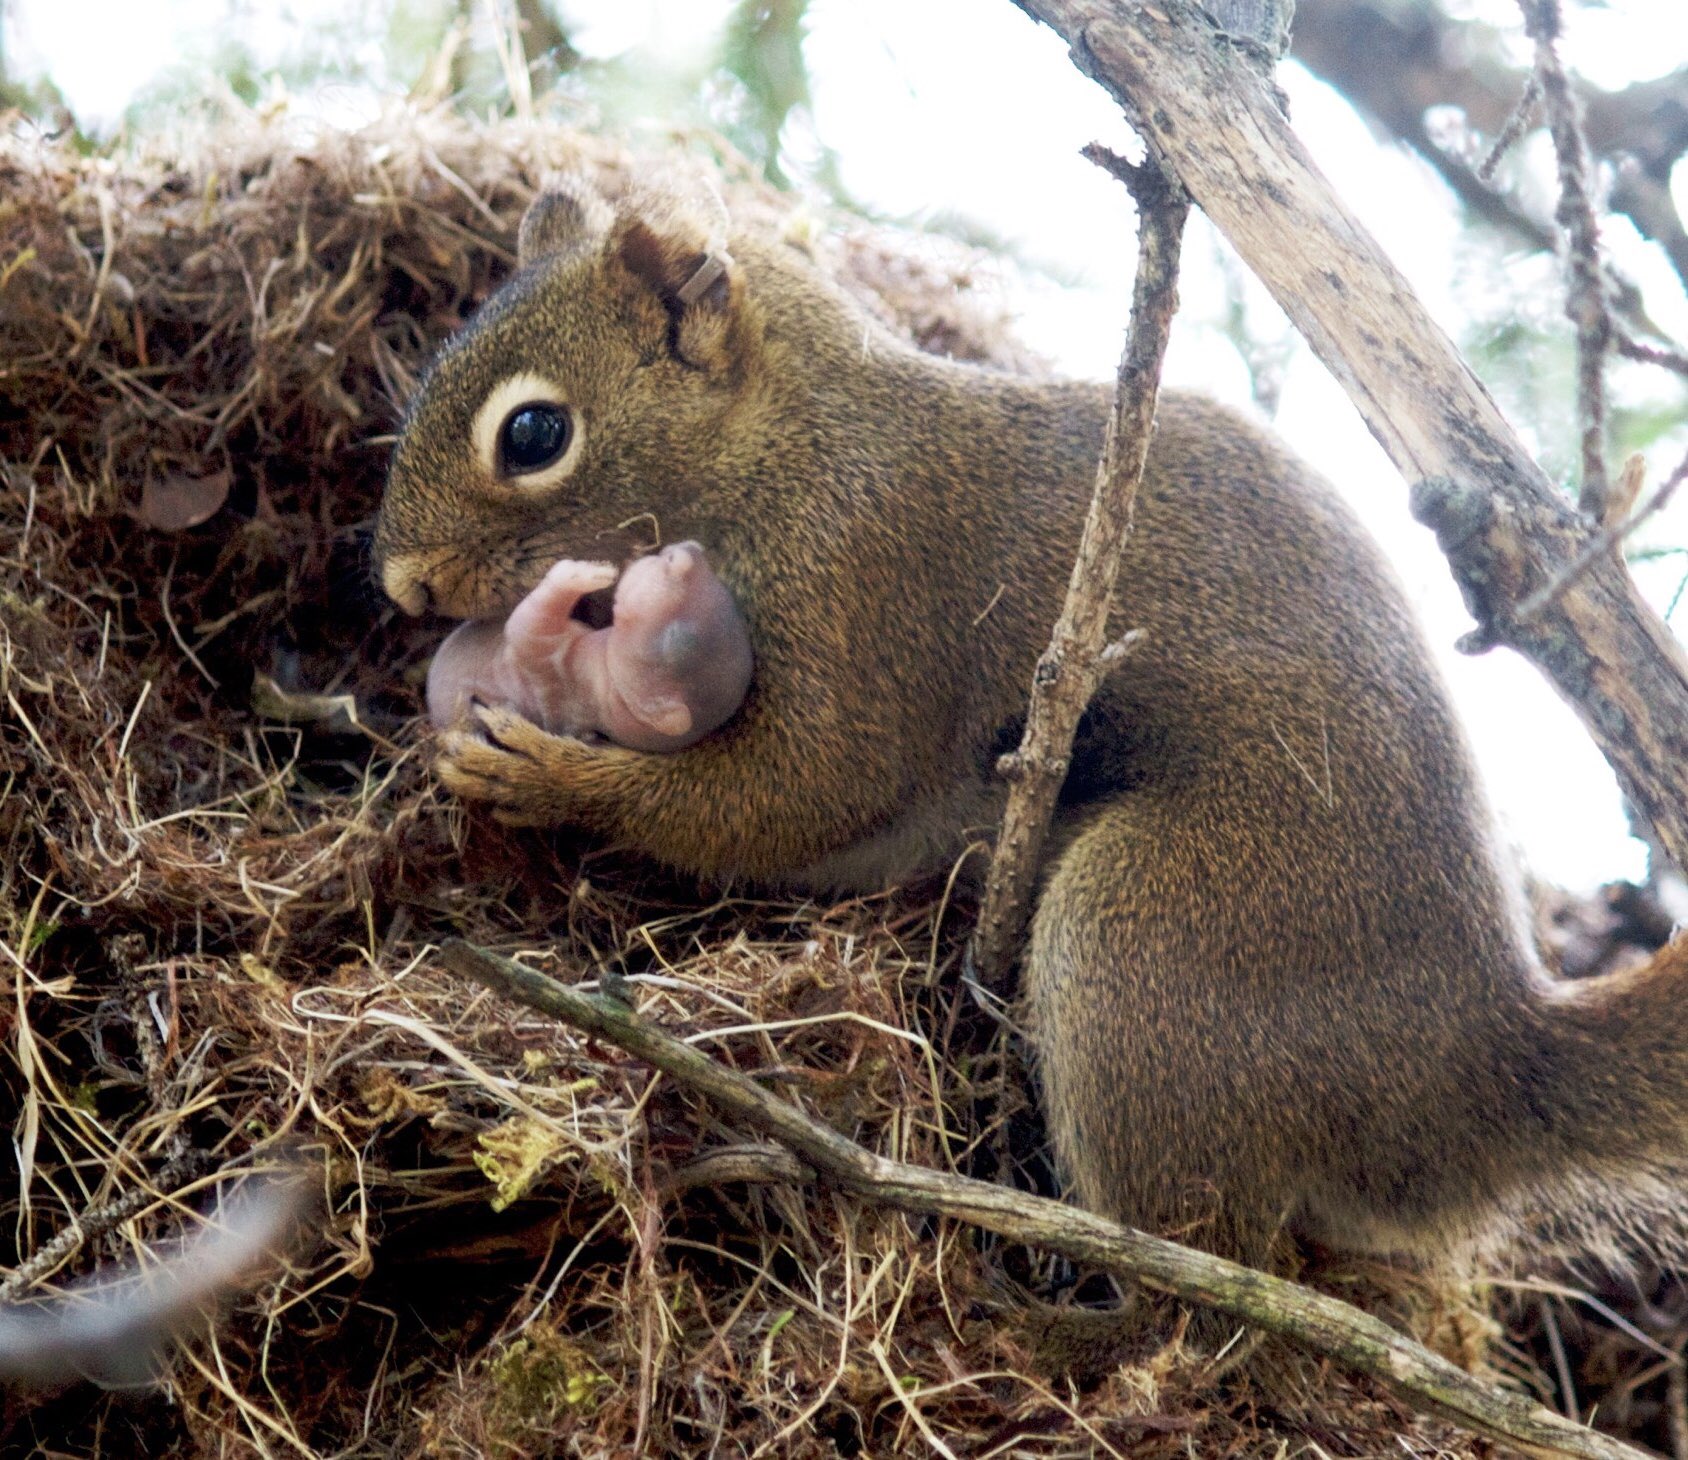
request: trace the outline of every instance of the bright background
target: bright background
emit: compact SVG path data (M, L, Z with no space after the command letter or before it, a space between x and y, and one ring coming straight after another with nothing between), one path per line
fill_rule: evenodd
M1026 340L1068 374L1111 376L1127 314L1134 245L1125 191L1077 156L1093 138L1127 149L1130 135L1112 102L1070 66L1062 43L1003 0L812 0L805 54L812 82L813 112L784 133L782 158L796 177L830 150L841 183L861 206L912 225L990 241L1008 254L997 283ZM1629 837L1611 774L1573 717L1534 670L1505 651L1467 660L1451 647L1469 624L1433 541L1407 516L1405 487L1341 392L1246 272L1198 218L1187 243L1182 306L1166 377L1257 410L1251 361L1278 379L1275 427L1346 492L1394 557L1453 682L1506 831L1537 874L1575 888L1644 871L1644 849ZM107 134L158 119L171 99L210 89L237 64L262 82L271 67L293 71L288 107L316 122L355 126L412 82L424 61L407 39L435 22L451 0L0 0L0 52L12 77L49 76L84 129ZM1452 196L1422 160L1378 141L1342 98L1292 63L1280 71L1295 126L1342 195L1381 240L1436 318L1469 350L1530 445L1562 480L1573 470L1572 396L1554 265L1465 228ZM636 131L669 126L691 75L706 64L730 7L726 0L565 0L557 8L577 49L648 83L618 92L606 120ZM1688 5L1675 0L1613 0L1605 6L1570 9L1564 55L1596 84L1614 86L1670 70L1688 56ZM1616 402L1667 419L1648 449L1650 483L1660 481L1688 449L1688 407L1680 381L1622 365L1612 372ZM1621 269L1643 286L1650 315L1678 341L1688 340L1688 305L1662 257L1618 220L1603 235ZM1688 559L1672 557L1639 566L1636 574L1662 611L1679 594ZM1520 360L1492 347L1504 323L1522 316L1552 345ZM1640 539L1655 545L1688 545L1688 490ZM1516 9L1504 0L1466 0L1464 15L1516 33ZM1527 182L1552 178L1539 147L1519 161ZM1688 205L1688 169L1677 168L1677 205ZM469 12L474 26L491 33L491 6ZM320 74L302 89L295 75L306 61ZM1672 619L1681 634L1688 605Z

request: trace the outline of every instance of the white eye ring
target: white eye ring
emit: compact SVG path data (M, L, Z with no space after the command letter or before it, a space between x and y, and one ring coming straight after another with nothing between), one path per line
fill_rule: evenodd
M585 426L579 412L571 408L557 384L535 373L523 371L504 379L490 392L474 417L470 433L477 456L489 479L507 483L524 492L539 491L553 487L572 473L579 461L583 446ZM571 427L568 443L561 455L537 470L525 473L509 473L501 459L500 438L505 422L513 411L525 404L550 404L569 414Z

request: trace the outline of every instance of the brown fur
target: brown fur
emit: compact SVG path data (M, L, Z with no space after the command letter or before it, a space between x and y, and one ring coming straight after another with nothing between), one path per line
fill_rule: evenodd
M1555 985L1536 962L1466 746L1401 594L1376 549L1328 487L1262 432L1205 399L1165 396L1118 593L1117 623L1146 635L1090 711L1026 958L1025 988L1055 1142L1080 1202L1257 1262L1285 1223L1354 1249L1427 1251L1471 1242L1514 1222L1576 1217L1594 1190L1667 1191L1688 1167L1688 1043L1679 1030L1688 955L1668 955L1647 974ZM445 737L440 767L446 785L518 822L578 825L688 872L795 887L865 887L945 867L1002 804L993 761L1014 742L1031 671L1061 602L1088 498L1108 400L1100 386L1026 381L922 355L878 329L790 249L733 236L726 282L686 307L678 291L717 244L712 221L637 201L551 207L513 283L441 354L398 443L376 543L386 585L399 601L467 616L506 611L558 557L616 557L649 533L701 541L749 620L757 670L744 711L715 735L675 756L655 756L549 736L503 711ZM520 369L556 380L586 425L584 454L570 479L532 498L486 474L466 444L470 419L493 386Z

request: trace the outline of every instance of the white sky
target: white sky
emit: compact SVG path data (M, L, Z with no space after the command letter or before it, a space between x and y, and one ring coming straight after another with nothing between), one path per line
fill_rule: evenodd
M1027 341L1074 375L1111 376L1127 314L1134 246L1125 191L1077 155L1088 140L1127 147L1129 132L1110 100L1073 70L1061 42L1003 0L813 0L810 51L819 135L839 153L845 182L868 204L913 219L959 214L992 228L1043 270L1015 271L1001 283ZM1627 835L1610 772L1571 714L1532 668L1505 652L1467 660L1450 647L1469 624L1434 543L1406 514L1406 489L1330 376L1293 340L1275 427L1344 490L1395 558L1445 663L1507 832L1541 876L1575 887L1642 871L1642 851ZM1343 100L1292 65L1281 71L1296 127L1340 192L1379 237L1438 320L1457 332L1471 283L1453 201L1421 162L1378 145ZM228 0L5 0L9 65L48 71L85 124L112 127L137 89L164 69L201 59ZM1688 59L1688 5L1675 0L1614 0L1599 10L1570 9L1567 58L1603 86L1661 73ZM1204 227L1187 240L1182 311L1167 364L1168 381L1250 405L1249 372L1219 326L1227 307L1226 276ZM728 0L564 0L573 40L590 54L611 55L637 45L670 60L708 47ZM378 65L380 0L243 0L239 32L261 59L302 49L314 30L371 16L368 58ZM1680 340L1688 339L1688 309L1657 252L1619 226L1606 239L1626 271L1646 287L1651 313ZM1245 294L1252 333L1272 338L1288 329L1252 278ZM1511 0L1466 0L1465 10L1503 27L1515 24ZM1688 500L1679 502L1656 531L1657 540L1688 544ZM1649 462L1656 482L1688 447L1688 422ZM333 113L354 117L375 99L345 88L327 100ZM1684 569L1642 578L1661 604ZM1688 169L1679 169L1677 198L1688 202Z

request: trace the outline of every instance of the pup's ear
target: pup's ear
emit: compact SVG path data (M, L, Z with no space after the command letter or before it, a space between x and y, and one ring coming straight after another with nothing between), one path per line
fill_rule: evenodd
M607 238L615 221L615 211L582 173L559 173L548 176L520 224L518 235L518 267L524 267L543 257L587 251Z
M715 191L695 182L670 180L633 186L618 204L611 249L636 286L654 295L669 315L671 348L684 363L711 369L730 369L738 355L746 314L742 273L724 246L728 222L725 206Z

